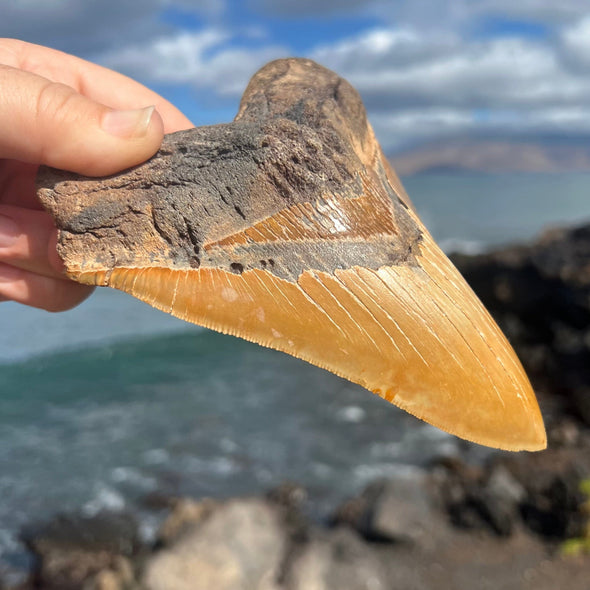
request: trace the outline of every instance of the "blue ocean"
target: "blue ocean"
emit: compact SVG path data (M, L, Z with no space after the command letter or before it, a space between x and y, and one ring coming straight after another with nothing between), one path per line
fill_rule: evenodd
M68 313L54 315L8 303L0 303L0 570L20 568L26 560L17 536L22 527L60 512L77 511L92 515L105 509L133 511L139 518L145 538L152 536L160 516L142 507L149 493L222 497L263 492L287 480L303 484L309 491L309 514L324 518L336 504L374 479L418 469L439 455L461 456L470 461L478 461L489 451L460 441L418 421L366 391L324 371L283 354L181 322L151 308L120 292L99 289L86 303ZM405 179L405 185L427 227L447 251L479 252L500 245L528 240L547 227L590 221L590 174L547 175L423 174Z

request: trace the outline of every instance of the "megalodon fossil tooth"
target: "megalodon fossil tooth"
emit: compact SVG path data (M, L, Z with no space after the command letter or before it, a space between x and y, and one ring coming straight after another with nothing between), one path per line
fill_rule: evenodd
M494 321L422 224L400 182L382 154L357 92L343 78L307 59L284 59L267 64L250 80L234 122L198 128L167 135L158 153L146 163L109 178L95 179L46 168L39 170L39 196L59 227L58 251L71 278L82 283L119 289L179 318L289 353L353 381L437 427L471 441L510 450L545 448L545 430L535 395L517 357Z

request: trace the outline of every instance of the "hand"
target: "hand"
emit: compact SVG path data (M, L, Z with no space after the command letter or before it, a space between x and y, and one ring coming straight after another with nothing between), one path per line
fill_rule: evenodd
M125 76L61 52L15 40L0 39L0 193L0 301L11 300L52 311L62 311L75 306L90 294L91 289L67 279L56 251L56 230L50 217L42 208L35 195L35 178L38 166L43 164L91 176L109 175L145 161L158 150L164 133L192 127L191 122L174 107L155 93Z

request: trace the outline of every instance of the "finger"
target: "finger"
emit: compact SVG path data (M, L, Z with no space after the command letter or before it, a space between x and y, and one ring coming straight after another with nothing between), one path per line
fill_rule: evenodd
M42 276L4 264L0 262L0 298L18 302L30 306L53 312L64 311L75 307L90 295L92 288L67 280L56 279Z
M56 252L56 230L50 215L44 212L0 205L0 261L15 267L52 278L64 279L63 266Z
M0 127L2 134L0 141L0 158L10 158L32 163L41 163L91 176L107 175L143 162L156 152L163 137L163 124L161 118L151 107L128 111L116 111L83 96L70 87L12 67L0 65Z
M12 205L29 209L43 209L36 196L36 191L35 180L38 168L38 165L7 159L0 160L0 204Z
M115 109L124 110L134 109L139 105L154 105L164 120L166 133L193 127L192 122L175 107L156 93L128 77L103 67L59 51L13 39L0 39L0 63L31 72L56 82L65 84L73 88L78 92L96 101Z

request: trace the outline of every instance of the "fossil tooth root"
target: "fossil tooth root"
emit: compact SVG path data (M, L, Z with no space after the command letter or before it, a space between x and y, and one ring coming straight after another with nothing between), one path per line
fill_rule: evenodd
M545 429L533 390L513 350L484 307L423 226L401 184L380 149L357 92L338 75L307 59L284 59L269 63L250 80L234 122L167 134L159 152L146 163L111 177L95 179L47 168L39 170L37 193L59 228L58 251L71 278L82 283L117 288L179 318L289 353L359 384L435 426L469 440L509 450L537 450L546 447Z

